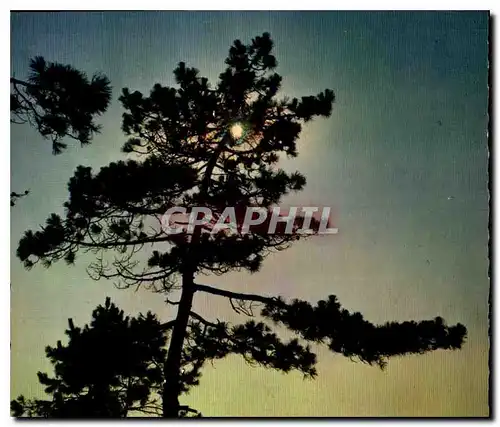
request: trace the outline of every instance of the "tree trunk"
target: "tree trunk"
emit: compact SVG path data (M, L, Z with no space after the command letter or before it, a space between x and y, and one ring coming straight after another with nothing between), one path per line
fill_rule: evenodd
M163 392L162 400L163 417L168 418L177 418L179 414L180 379L180 372L183 344L186 334L194 293L194 276L193 272L183 273L182 291L175 323L173 329L167 358L164 365L165 382Z
M177 316L174 325L167 357L164 366L165 384L164 384L162 400L163 418L178 418L180 409L179 398L181 386L180 381L180 373L183 345L186 334L188 324L195 290L194 281L194 276L197 266L197 246L201 233L201 227L198 227L193 234L191 242L191 248L188 261L186 260L182 277L182 290L178 308ZM206 169L201 185L200 192L202 195L206 195L209 189L211 176L219 156L223 149L227 138L227 133L221 141L216 151L208 163Z

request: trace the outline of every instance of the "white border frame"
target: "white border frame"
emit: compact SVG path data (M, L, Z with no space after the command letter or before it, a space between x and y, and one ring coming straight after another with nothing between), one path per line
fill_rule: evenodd
M380 0L375 3L361 0L351 0L347 2L338 2L311 0L304 2L285 0L276 0L271 3L267 0L254 0L246 4L239 2L221 0L206 2L198 0L189 2L189 8L185 3L143 0L140 4L144 10L314 10L486 10L490 10L496 25L495 11L499 10L493 0L479 0L468 2L462 0L444 1L422 0L418 2L403 2L399 0ZM2 262L1 271L2 276L0 305L3 318L0 327L0 341L3 345L1 357L2 372L9 373L8 380L4 380L1 385L0 400L2 406L5 410L4 414L9 417L10 424L16 422L10 416L10 347L6 347L10 339L10 285L10 253L9 240L2 236L10 236L10 209L7 203L7 197L10 192L10 144L5 144L10 138L9 123L6 118L9 114L8 102L2 102L1 107L4 112L1 116L5 118L1 123L4 146L8 147L6 153L0 157L0 170L3 176L0 180L1 192L3 201L1 205L2 233L0 258ZM133 10L138 2L89 0L84 3L87 7L83 9L80 4L74 1L75 7L69 7L68 0L46 0L43 4L44 8L40 9L40 3L32 0L20 2L10 2L10 8L17 10ZM10 57L10 9L2 12L0 25L1 31L0 43L4 58ZM7 74L10 74L10 60L1 67L1 81L6 83L1 86L3 91L1 99L6 100L10 98L7 92ZM494 35L492 55L497 59L499 55L499 45L495 30ZM496 159L494 159L492 179L498 184L499 175ZM362 421L334 421L340 425L361 425ZM495 60L495 72L492 80L498 82L498 61ZM94 426L105 425L104 421L82 423L81 425L90 425ZM494 408L498 408L498 397L495 393L491 402ZM500 216L497 203L494 204L495 220ZM48 421L46 425L64 425L67 423ZM494 390L498 391L497 375L493 380ZM498 101L498 89L494 85L494 97ZM437 424L439 421L422 421L428 425ZM498 321L494 318L494 331L498 330ZM410 421L395 421L397 425L406 424ZM263 425L271 425L277 422L265 421ZM495 110L491 119L495 122L497 115ZM498 254L494 252L493 261L497 261ZM243 420L238 423L253 423L253 421ZM168 425L176 425L180 423L171 421ZM139 420L132 423L141 423L148 422ZM376 4L377 8L372 7Z

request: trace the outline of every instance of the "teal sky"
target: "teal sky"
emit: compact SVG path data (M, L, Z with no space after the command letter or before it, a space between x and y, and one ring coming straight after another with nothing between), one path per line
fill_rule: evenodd
M319 348L319 379L304 383L299 373L286 375L250 367L235 356L206 368L201 385L183 400L208 415L265 416L487 415L488 290L488 156L487 135L488 113L488 17L487 13L277 12L188 12L74 13L16 13L11 16L11 71L18 78L25 78L30 58L40 54L48 60L70 64L89 73L104 72L114 87L112 105L100 122L104 130L88 148L72 147L59 157L51 156L51 146L27 126L11 126L11 191L32 190L11 212L11 333L12 345L11 394L41 395L35 371L50 369L43 348L62 338L70 316L78 323L88 322L92 309L109 296L129 314L151 310L167 320L169 315L162 296L145 291L117 290L110 281L93 282L86 274L84 257L72 268L60 263L45 271L41 266L26 272L14 254L22 232L43 223L50 212L60 212L68 195L66 183L79 163L98 168L123 157L119 150L126 138L120 131L122 109L117 99L122 87L148 92L156 82L173 85L172 70L183 60L215 83L233 39L245 42L265 31L272 33L279 70L284 79L282 95L294 96L310 95L331 87L338 97L331 118L318 120L305 127L298 146L299 157L283 164L307 175L307 189L286 201L291 204L333 206L339 234L303 241L288 250L268 258L262 271L252 276L245 273L203 278L205 283L233 290L301 298L313 302L335 293L345 308L361 312L372 322L443 317L450 323L463 322L469 329L469 340L461 352L443 352L391 360L386 371L351 362ZM196 297L195 306L208 317L242 321L223 299Z

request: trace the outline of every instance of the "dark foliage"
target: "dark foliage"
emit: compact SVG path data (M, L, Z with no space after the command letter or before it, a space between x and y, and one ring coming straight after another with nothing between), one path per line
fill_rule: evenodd
M442 318L437 317L433 320L417 322L413 321L399 322L389 322L383 325L375 325L365 320L360 312L350 313L341 307L335 296L331 295L327 301L319 301L315 307L306 301L295 300L288 304L281 300L267 304L261 312L262 316L270 319L276 324L281 324L300 335L306 340L319 343L327 343L330 350L369 364L376 364L384 369L387 357L402 355L417 354L439 349L460 349L467 331L461 323L451 327L447 326Z
M108 78L103 75L96 74L90 79L82 72L70 66L57 63L47 63L43 57L35 57L30 64L30 75L26 82L11 77L12 92L11 97L11 122L18 123L29 123L36 128L43 137L51 139L53 145L52 149L54 154L60 154L68 145L61 140L65 137L73 138L83 145L90 143L93 135L99 131L99 127L95 122L95 117L105 113L111 98L111 87Z
M71 418L121 418L134 412L140 415L161 416L160 393L164 381L163 366L166 355L167 335L175 322L161 324L155 315L148 313L134 318L129 317L107 298L104 306L99 306L93 311L91 323L79 329L69 318L69 327L65 332L68 338L68 345L63 345L60 340L55 347L46 347L46 354L54 368L54 378L43 372L38 372L38 379L52 399L27 399L22 395L11 402L11 414L16 417ZM315 355L294 340L284 344L265 324L250 321L243 325L229 326L223 323L211 324L195 313L188 326L189 332L183 349L181 375L182 393L187 393L194 386L199 384L200 371L206 361L221 359L230 354L240 354L249 364L258 364L286 372L296 368L308 376L314 376ZM183 405L179 415L200 417L202 413Z
M394 323L378 326L369 323L358 313L352 314L341 308L334 296L314 307L307 301L286 302L282 299L228 291L198 283L194 279L205 273L222 274L243 269L257 273L267 254L288 248L293 241L307 236L278 233L270 236L260 228L252 229L249 234L203 233L204 226L197 227L193 234L166 234L162 216L169 207L209 207L217 218L227 206L272 208L287 194L304 188L306 180L299 172L289 174L277 167L280 156L297 156L297 139L303 124L317 117L329 117L335 97L331 90L298 99L277 98L282 78L274 72L277 62L272 53L273 42L267 32L246 45L237 40L230 49L226 68L214 88L194 69L181 62L174 72L178 87L172 88L156 84L148 96L124 88L120 100L124 108L122 129L129 138L122 151L136 154L139 159L113 163L94 174L90 168L79 167L68 185L70 196L64 218L52 213L40 232L27 231L19 245L17 255L28 269L40 261L46 266L62 258L72 264L78 251L93 251L98 259L91 267L93 277L118 279L123 287L144 286L161 293L180 291L177 314L169 343L167 359L164 365L163 417L179 416L179 397L188 381L181 367L192 357L192 379L196 383L203 360L223 358L230 353L241 354L247 361L287 372L295 368L308 377L315 377L315 355L295 339L285 344L263 323L250 322L238 326L209 322L191 310L195 293L204 292L227 298L237 313L252 316L254 304L264 304L262 316L291 330L305 341L326 344L334 352L383 367L388 357L434 350L461 348L467 331L461 324L449 328L440 318L430 321ZM135 254L142 249L149 257L147 265L142 265ZM236 124L240 132L232 132ZM104 260L112 254L112 262Z
M28 195L30 191L28 190L26 190L22 193L11 192L10 197L10 207L15 206L17 200Z
M68 338L68 345L63 345L59 340L56 347L46 347L46 354L54 368L54 377L49 377L46 373L38 372L39 383L45 386L45 392L52 396L52 400L27 400L22 396L11 402L11 409L14 416L67 418L96 417L124 417L131 411L156 414L159 410L157 391L161 388L163 376L162 365L165 357L166 334L156 317L150 313L133 318L126 317L108 298L104 306L99 306L93 311L91 324L81 328L75 327L71 318L69 322L69 329L65 331Z

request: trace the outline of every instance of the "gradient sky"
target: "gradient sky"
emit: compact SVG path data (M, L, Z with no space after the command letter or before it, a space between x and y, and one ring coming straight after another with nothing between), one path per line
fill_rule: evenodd
M51 156L51 145L25 124L11 126L11 190L32 192L11 211L11 283L12 395L43 396L35 371L50 369L43 348L60 340L71 316L77 325L89 321L92 310L109 296L130 315L151 310L167 320L170 314L162 296L144 291L118 290L108 281L93 282L87 275L83 256L73 268L59 262L46 271L42 266L26 272L14 252L24 230L38 227L51 212L60 212L68 195L66 183L79 163L98 168L123 157L119 150L126 138L120 130L122 108L117 100L122 87L148 92L156 82L173 85L172 70L183 60L215 82L232 41L238 38L245 42L267 30L274 40L279 73L284 77L282 95L297 96L315 94L330 87L338 97L331 118L316 121L305 127L298 146L299 157L283 166L303 172L309 180L305 191L288 199L288 203L334 207L339 234L300 242L285 252L270 256L259 274L238 273L204 278L202 282L233 290L301 298L314 302L334 293L349 311L360 311L372 322L419 320L443 316L448 323L464 322L470 333L463 350L392 359L384 372L318 348L318 377L315 381L304 381L299 373L284 374L248 366L237 356L206 366L200 385L182 400L209 416L487 416L488 370L488 191L487 187L488 59L487 55L488 17L486 13L207 12L76 13L16 13L11 16L11 71L18 78L25 78L30 58L40 54L48 60L70 64L91 74L98 70L109 76L114 88L112 105L102 119L103 131L88 148L72 147L59 157ZM207 317L242 321L224 298L196 296L195 307Z

